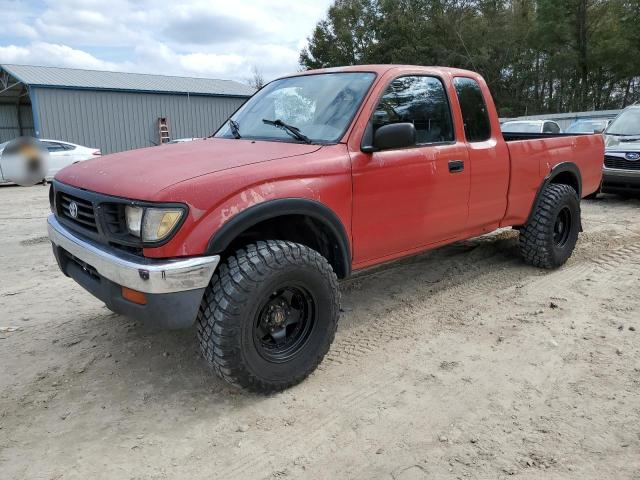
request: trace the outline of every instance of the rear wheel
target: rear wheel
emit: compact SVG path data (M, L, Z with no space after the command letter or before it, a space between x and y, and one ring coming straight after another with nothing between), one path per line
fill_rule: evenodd
M560 184L551 184L546 186L542 193L535 211L529 221L520 231L519 244L521 253L526 262L532 265L543 268L556 268L564 264L571 255L575 247L580 229L580 205L577 193L571 186Z
M285 389L301 381L314 370L326 354L335 335L339 312L339 291L336 276L326 259L317 252L299 244L281 241L265 241L250 245L238 251L219 267L205 293L198 316L198 335L202 352L206 360L221 377L234 385L258 392L266 393Z

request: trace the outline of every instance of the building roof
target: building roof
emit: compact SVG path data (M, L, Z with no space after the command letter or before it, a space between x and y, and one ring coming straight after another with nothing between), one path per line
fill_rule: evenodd
M239 82L227 80L129 73L52 67L6 64L0 64L0 68L4 70L17 80L29 86L56 88L72 88L98 90L138 91L154 93L176 93L187 94L246 97L250 96L256 91L252 88Z

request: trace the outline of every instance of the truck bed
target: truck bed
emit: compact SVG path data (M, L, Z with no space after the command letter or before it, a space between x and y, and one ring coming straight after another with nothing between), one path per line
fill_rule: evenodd
M506 215L501 223L502 226L522 225L526 222L537 193L544 179L553 168L562 163L573 163L578 167L582 183L582 192L577 192L583 196L593 192L600 187L604 157L603 137L599 134L543 134L519 133L517 134L503 134L509 151L511 168Z

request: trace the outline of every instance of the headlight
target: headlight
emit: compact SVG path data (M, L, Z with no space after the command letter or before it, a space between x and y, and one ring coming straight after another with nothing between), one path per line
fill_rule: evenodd
M618 137L611 135L606 135L605 133L605 148L611 148L616 147L618 146L620 142Z
M126 223L130 234L140 238L144 242L157 242L162 240L172 233L182 217L184 211L179 208L161 208L151 207L127 206L125 210Z
M125 209L125 214L127 226L129 233L140 238L142 218L144 209L141 207L127 206Z

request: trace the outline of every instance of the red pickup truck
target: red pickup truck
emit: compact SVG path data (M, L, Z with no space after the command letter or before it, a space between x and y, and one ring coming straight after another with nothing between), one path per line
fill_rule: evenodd
M436 67L373 65L302 72L270 82L250 99L209 139L110 155L68 167L56 175L50 194L52 213L48 220L49 235L60 269L115 311L166 328L190 327L195 321L204 357L219 375L233 384L258 392L278 391L301 381L319 364L334 338L340 307L339 280L360 269L509 226L519 229L523 260L542 269L560 267L572 253L581 229L580 199L600 188L604 149L602 135L502 134L496 109L483 77L470 71Z

